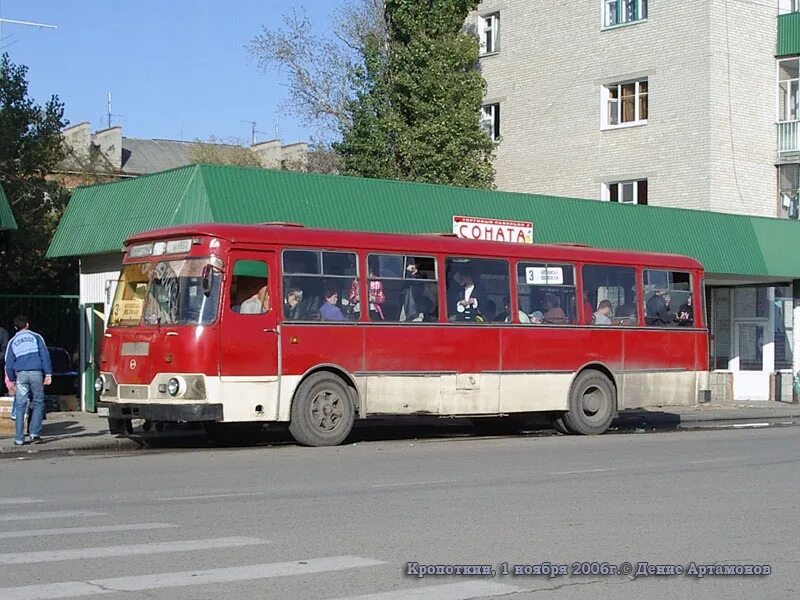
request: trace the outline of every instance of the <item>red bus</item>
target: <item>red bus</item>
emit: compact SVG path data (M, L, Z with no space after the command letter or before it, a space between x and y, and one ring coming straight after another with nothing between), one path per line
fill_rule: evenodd
M544 412L560 431L579 434L602 434L621 408L694 404L708 388L708 337L703 310L703 270L700 263L685 256L605 250L569 245L517 244L457 239L451 236L384 234L321 230L286 224L250 225L202 224L143 232L128 240L100 360L99 407L116 433L128 430L130 421L231 423L284 422L299 443L313 446L341 444L357 419L378 415L430 415L480 418L521 417Z

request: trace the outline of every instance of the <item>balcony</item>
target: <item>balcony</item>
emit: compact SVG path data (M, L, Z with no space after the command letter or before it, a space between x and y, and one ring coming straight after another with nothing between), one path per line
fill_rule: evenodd
M800 153L800 121L778 122L778 154Z
M800 12L794 12L778 16L778 27L776 57L800 54Z

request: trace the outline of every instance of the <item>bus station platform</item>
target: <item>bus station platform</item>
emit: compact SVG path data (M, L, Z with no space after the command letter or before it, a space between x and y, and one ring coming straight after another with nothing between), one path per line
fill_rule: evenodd
M0 457L34 458L38 455L129 452L143 450L164 450L214 447L201 429L176 428L160 431L139 432L138 428L131 438L109 434L106 420L93 413L79 412L49 412L43 426L42 439L39 443L17 447L13 445L13 423L8 413L0 413ZM751 402L722 403L629 410L622 411L610 429L610 433L637 433L716 428L751 428L800 425L800 404L759 401ZM353 432L345 444L370 441L436 438L441 439L449 436L486 435L487 432L478 432L468 419L425 417L395 417L356 422ZM294 444L285 428L267 428L258 439L249 438L234 446L266 446ZM537 434L548 433L544 427L534 427L529 431Z

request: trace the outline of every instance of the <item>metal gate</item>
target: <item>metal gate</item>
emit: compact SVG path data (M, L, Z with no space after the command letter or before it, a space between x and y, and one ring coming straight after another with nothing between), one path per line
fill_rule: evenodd
M79 351L80 328L79 295L16 295L0 294L0 325L6 329L10 336L14 335L13 318L18 315L26 315L30 321L31 329L43 336L48 346L65 348L71 357Z

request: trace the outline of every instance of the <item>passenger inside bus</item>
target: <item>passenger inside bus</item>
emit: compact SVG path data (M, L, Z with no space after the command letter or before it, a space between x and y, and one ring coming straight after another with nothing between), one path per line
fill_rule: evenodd
M544 304L543 323L562 324L567 322L567 318L566 314L560 305L560 300L555 294L547 293L544 299Z
M241 314L262 314L268 312L270 303L268 291L266 285L260 287L256 293L242 302L238 312Z
M308 313L307 308L303 300L303 290L299 288L295 287L288 290L284 306L284 318L291 321L304 320L308 318Z
M613 307L610 301L606 299L600 301L596 312L594 312L592 319L592 323L596 325L611 325L614 314Z
M320 318L323 320L332 321L345 321L347 319L338 304L339 292L333 289L328 289L325 293L325 301L319 309Z

